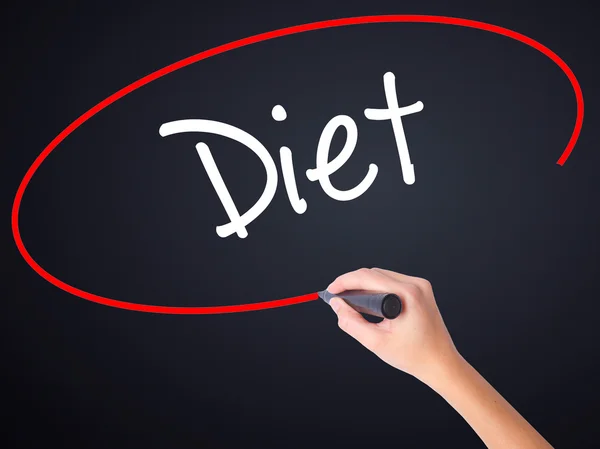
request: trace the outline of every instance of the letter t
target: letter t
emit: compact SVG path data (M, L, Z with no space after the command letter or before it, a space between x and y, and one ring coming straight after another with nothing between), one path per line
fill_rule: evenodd
M388 109L374 109L368 108L363 112L368 120L390 120L392 124L394 134L402 168L403 179L406 184L411 185L415 182L414 166L411 162L407 143L401 119L402 116L420 112L424 107L423 103L419 101L409 106L400 108L398 104L395 85L395 75L391 72L386 72L383 77L386 100Z

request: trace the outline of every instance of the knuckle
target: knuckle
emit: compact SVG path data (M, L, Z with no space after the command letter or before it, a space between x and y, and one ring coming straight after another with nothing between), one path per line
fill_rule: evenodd
M426 293L432 291L432 286L431 282L426 279L420 278L418 280L418 286Z
M386 270L376 267L374 267L370 269L371 274L378 277L379 279L384 278L389 278L388 273L387 275Z
M417 285L413 284L406 284L404 287L409 299L415 300L420 296L421 292L420 288Z
M362 275L367 274L371 272L372 271L368 268L363 267L363 268L358 269L357 272L362 274L364 274Z

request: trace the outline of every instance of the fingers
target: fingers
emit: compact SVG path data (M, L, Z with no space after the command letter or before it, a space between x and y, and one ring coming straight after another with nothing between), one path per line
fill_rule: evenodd
M380 345L383 338L383 332L373 323L367 321L356 311L343 300L339 297L331 298L330 305L338 317L338 326L349 335L355 339L368 349L375 352Z
M395 284L394 280L378 272L365 268L361 268L361 269L344 274L340 276L329 285L327 289L330 293L339 293L348 290L365 290L385 292L389 291Z
M405 304L417 298L420 291L416 284L404 282L389 276L376 269L361 268L361 269L341 275L336 280L331 283L327 289L331 293L335 294L348 290L365 290L397 294Z

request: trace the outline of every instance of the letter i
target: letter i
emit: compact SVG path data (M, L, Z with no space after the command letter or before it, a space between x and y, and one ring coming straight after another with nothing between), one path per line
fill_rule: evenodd
M307 202L303 199L299 198L293 167L292 154L291 150L285 146L280 147L280 155L283 177L286 190L290 202L294 210L298 214L303 214L307 209ZM272 116L274 120L280 122L286 119L287 115L285 109L280 105L275 105L272 110Z

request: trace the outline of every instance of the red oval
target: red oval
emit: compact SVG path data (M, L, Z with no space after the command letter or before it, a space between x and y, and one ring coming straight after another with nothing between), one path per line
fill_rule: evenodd
M545 46L526 36L508 29L486 23L465 19L440 16L418 15L384 15L380 16L364 16L323 21L285 28L252 36L213 48L181 60L144 77L113 94L96 105L82 115L61 132L43 151L36 159L29 169L21 182L15 197L12 210L12 231L17 246L24 259L39 275L52 284L72 294L88 300L109 306L136 311L169 314L214 314L242 312L285 306L314 300L318 298L317 292L300 296L263 302L238 305L205 307L179 307L147 305L125 302L96 295L76 288L63 282L46 271L29 255L21 238L18 223L18 213L24 192L33 175L49 154L68 136L86 121L111 104L137 89L172 72L199 61L228 51L271 39L314 30L351 25L374 23L410 22L445 24L479 29L505 36L526 44L544 54L557 64L568 77L575 92L577 104L577 113L575 127L568 143L557 163L562 166L569 156L579 136L582 127L584 110L582 90L573 72L561 58Z

